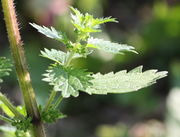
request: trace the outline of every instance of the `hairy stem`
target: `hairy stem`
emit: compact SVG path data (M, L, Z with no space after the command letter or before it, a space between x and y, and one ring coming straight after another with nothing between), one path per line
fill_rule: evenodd
M2 101L9 109L15 116L17 118L22 119L25 117L20 113L19 113L14 105L8 100L6 96L4 96L1 92L0 95L0 101Z
M30 76L27 66L23 48L23 43L21 40L21 38L19 30L16 16L15 11L14 5L13 4L13 0L2 0L2 4L4 15L6 26L8 34L9 41L10 43L10 47L15 65L17 75L20 87L23 95L24 101L28 116L32 117L32 123L34 127L33 130L34 137L45 137L45 135L41 120L37 104L34 91L32 87Z

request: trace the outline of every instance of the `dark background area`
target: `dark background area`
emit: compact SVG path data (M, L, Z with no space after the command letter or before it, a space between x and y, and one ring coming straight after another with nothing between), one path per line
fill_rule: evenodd
M112 94L105 96L92 95L92 97L82 92L78 98L72 97L64 100L60 108L68 117L52 125L47 125L47 133L52 137L166 137L178 137L179 131L175 134L170 127L176 127L180 132L180 125L176 124L172 126L173 122L169 119L175 118L176 122L180 120L178 111L177 101L172 108L173 101L167 101L171 99L171 93L176 89L179 93L180 79L180 0L169 0L165 1L159 0L33 0L29 1L23 0L15 0L22 38L25 45L25 50L34 87L40 104L44 103L48 96L50 88L46 83L41 81L42 75L48 67L49 61L39 56L40 52L43 48L49 48L63 49L60 43L47 38L40 34L29 25L29 21L46 26L53 26L58 30L65 31L73 39L74 35L72 26L70 23L69 8L70 4L83 12L88 12L92 14L96 17L104 17L111 16L116 18L120 23L110 23L103 26L103 33L97 34L98 37L121 43L127 43L135 47L139 54L126 53L125 55L113 55L102 52L97 52L86 59L79 59L73 62L75 66L88 69L89 71L106 73L110 71L118 71L124 69L130 70L140 65L144 65L144 70L151 69L165 70L169 71L168 77L158 81L158 83L150 87L141 90L137 92L116 95ZM14 70L9 77L5 78L5 82L1 87L2 91L17 104L21 104L19 88ZM2 7L0 7L0 56L5 56L10 58L10 51L3 18ZM170 108L174 109L172 116L167 113Z

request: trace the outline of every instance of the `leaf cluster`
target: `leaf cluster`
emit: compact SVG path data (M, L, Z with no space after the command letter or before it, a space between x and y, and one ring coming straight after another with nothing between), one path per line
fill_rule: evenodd
M26 131L32 127L31 120L32 122L32 118L30 117L26 118L25 118L21 120L16 118L13 118L13 122L11 123L13 127L14 126L15 126L17 130L25 132L28 132Z
M42 121L45 123L53 123L60 119L67 117L66 116L53 106L52 106L47 110L49 111L44 111L40 105L40 110Z
M132 46L124 45L125 44L112 43L109 41L105 41L102 39L93 39L93 37L91 37L91 33L99 32L101 31L100 26L101 25L108 22L117 22L115 18L108 17L104 18L95 18L91 15L87 13L85 14L79 13L81 12L72 7L71 8L72 11L71 16L72 20L71 21L74 27L74 33L76 33L76 37L77 37L75 42L72 42L67 36L64 32L58 31L56 30L52 27L48 28L44 26L40 26L34 23L30 23L30 25L31 25L41 33L50 38L57 40L61 42L66 45L67 50L71 52L75 52L77 54L81 54L78 56L82 56L86 57L90 52L91 54L90 49L94 48L97 49L104 50L105 52L116 53L120 53L124 51L131 51L135 52L133 47Z
M4 113L7 117L0 115L0 119L5 121L9 123L13 126L16 127L16 131L13 133L19 134L19 137L21 137L20 134L26 134L27 131L31 128L32 124L31 125L32 119L32 118L27 116L26 110L24 106L18 106L16 107L12 104L10 102L1 92L0 95L1 93L0 102L0 107L3 111Z
M86 36L88 36L89 33L97 32L101 32L100 25L108 22L119 22L114 18L109 17L105 18L94 18L93 15L87 14L89 13L82 14L78 9L71 7L71 10L74 12L70 14L72 15L71 16L72 20L71 21L75 28L75 31L76 33L84 38L86 38ZM85 33L86 35L84 35Z
M151 70L142 72L142 66L136 68L127 73L127 70L120 71L116 73L111 72L107 74L94 74L86 71L82 69L74 68L70 66L71 60L80 57L86 57L90 53L91 49L97 49L102 50L109 53L117 54L121 54L125 52L132 52L137 53L133 47L126 44L115 43L105 40L97 38L93 38L90 33L101 32L100 25L109 22L117 22L116 19L110 17L104 18L95 18L91 15L87 13L83 14L75 8L71 7L71 16L72 20L71 21L74 27L74 31L77 37L75 42L73 42L62 32L57 31L53 27L49 28L39 26L35 24L30 24L35 28L41 33L53 39L57 39L65 44L68 52L59 51L61 50L51 49L52 50L45 49L41 52L41 56L49 59L53 61L54 63L50 65L46 73L42 75L44 76L43 81L45 81L52 85L54 91L61 91L63 97L66 98L71 96L77 97L80 90L89 94L96 94L119 93L123 93L127 92L136 91L140 89L150 85L154 83L159 79L166 76L168 72L157 72L157 70Z

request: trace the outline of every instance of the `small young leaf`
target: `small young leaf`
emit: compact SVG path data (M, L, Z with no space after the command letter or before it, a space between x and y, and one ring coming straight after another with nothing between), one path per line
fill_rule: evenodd
M115 53L122 53L128 51L132 52L137 53L134 49L134 48L135 47L129 46L125 44L111 43L113 42L102 40L104 39L92 38L92 37L88 39L88 44L87 46L92 48L96 48L98 49L106 51L104 52Z
M0 57L0 83L4 81L1 79L1 78L5 76L9 75L9 73L11 70L12 65L9 59L7 59L4 57Z
M97 18L93 20L93 25L98 25L110 22L114 22L118 23L118 21L114 18L108 17L104 17L106 18Z
M75 13L73 14L71 14L72 22L72 23L77 30L82 33L100 32L102 30L98 29L101 27L98 25L103 24L109 22L117 22L115 18L108 17L106 18L95 18L91 15L87 13L83 15L79 10L72 7L71 6L71 10Z
M51 107L47 110L49 111L42 111L41 105L40 108L41 117L43 121L43 122L47 123L51 123L55 122L59 119L62 119L66 117L67 116L62 113L57 109L53 107Z
M78 69L70 67L66 68L58 64L52 66L50 66L48 70L46 71L48 72L42 75L46 77L42 80L45 81L49 83L49 84L54 86L54 90L56 91L60 91L62 92L62 96L65 98L69 97L71 95L75 97L77 97L79 94L79 90L84 90L89 86L92 84L89 81L93 78L89 75L92 73L86 72L82 69Z
M44 26L40 26L34 23L30 23L30 25L34 27L34 28L38 30L38 32L39 32L52 39L54 39L61 42L65 44L67 44L68 39L66 35L65 34L61 32L56 30L54 27L50 27L50 28Z
M88 87L86 90L87 93L92 94L99 94L116 93L124 93L129 92L136 91L140 89L151 85L157 82L155 81L157 80L166 76L167 76L167 72L165 71L157 72L157 70L150 70L143 72L142 71L142 66L141 66L134 69L127 73L127 71L125 70L114 73L113 72L103 75L99 73L92 76L95 78L91 80L92 86Z

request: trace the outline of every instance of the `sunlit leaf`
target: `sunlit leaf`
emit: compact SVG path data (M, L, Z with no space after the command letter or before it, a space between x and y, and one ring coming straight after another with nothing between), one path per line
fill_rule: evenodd
M56 62L64 64L65 60L66 60L66 56L67 56L65 52L58 50L52 49L50 50L45 48L44 51L39 51L41 52L41 56L47 58Z
M50 28L43 26L38 25L34 23L30 23L30 25L34 27L34 28L38 30L38 32L39 32L52 39L54 39L58 41L60 41L65 44L67 44L68 40L67 35L66 37L65 33L63 33L59 31L58 31L53 27L51 26Z
M98 73L94 75L93 76L94 79L91 80L92 86L89 86L86 90L87 93L92 94L99 94L116 93L124 93L129 92L136 91L140 89L151 85L157 82L155 81L159 79L160 79L166 76L167 76L167 71L156 72L158 71L156 70L150 70L143 72L142 71L142 66L140 66L128 72L126 70L120 71L116 73L111 72L107 74L103 75L99 73Z
M104 39L92 38L92 37L88 39L88 44L87 46L92 48L96 48L102 50L106 52L113 53L119 53L128 52L126 51L137 53L134 49L135 49L134 47L130 46L129 46L125 44L111 43L113 42L102 40Z
M44 51L39 51L41 52L41 56L49 59L53 61L63 65L64 64L66 60L69 55L69 52L65 53L65 52L59 50L53 49L50 50L45 48ZM83 56L77 53L75 54L74 54L73 58L79 58Z
M71 10L72 10L74 14L71 14L72 22L72 23L77 30L81 33L87 33L96 32L100 32L101 30L99 29L101 24L103 24L109 22L117 22L115 18L108 17L106 18L94 18L93 15L87 14L89 13L83 14L77 9L72 7L71 6Z

